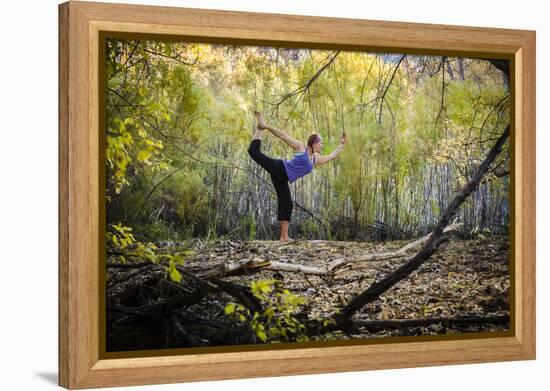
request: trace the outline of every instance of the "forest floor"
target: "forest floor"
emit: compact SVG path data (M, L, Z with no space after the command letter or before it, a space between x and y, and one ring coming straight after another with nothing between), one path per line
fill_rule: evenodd
M472 240L453 238L446 242L418 269L356 314L353 320L387 320L509 315L510 271L509 237L494 237ZM193 275L227 262L256 258L287 263L324 267L341 258L351 258L376 253L382 253L397 250L409 241L369 242L297 241L283 244L276 241L222 241L204 242L196 239L184 245L194 250L195 254L186 256L183 268ZM251 282L264 279L276 279L292 293L306 299L310 318L328 318L349 302L351 298L403 264L407 258L416 253L417 249L410 250L406 257L347 264L327 275L315 275L259 269L243 270L223 276L223 280L241 286L250 286ZM159 332L136 325L137 319L123 321L111 313L107 305L108 318L119 319L110 323L108 344L114 350L212 345L255 342L221 335L229 323L223 309L232 298L223 294L205 296L177 309L178 330L184 334L177 337L167 335L164 339L140 343L133 347L129 341L139 340L138 328L143 332ZM437 322L430 325L376 329L358 328L348 332L336 331L327 337L320 335L314 340L367 338L500 331L509 329L508 322L497 324L488 323L455 325ZM128 284L141 284L135 280L129 280L108 292L108 303L114 300L120 305L119 293L127 290ZM142 300L140 306L151 304Z

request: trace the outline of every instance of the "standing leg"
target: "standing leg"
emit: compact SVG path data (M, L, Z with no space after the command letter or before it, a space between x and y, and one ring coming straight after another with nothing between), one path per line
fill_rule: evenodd
M290 223L293 206L293 203L291 198L291 194L289 186L288 181L283 181L273 175L271 177L277 194L278 202L278 218L280 225L280 241L286 241L291 240L288 234L289 224Z
M288 234L289 225L289 221L281 220L280 223L280 241L290 241L291 239Z

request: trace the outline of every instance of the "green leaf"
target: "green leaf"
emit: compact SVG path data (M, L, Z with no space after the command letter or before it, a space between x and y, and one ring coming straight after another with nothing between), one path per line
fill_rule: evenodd
M268 341L267 340L267 336L266 333L262 330L258 330L256 333L257 337L264 342Z
M251 284L251 291L253 295L260 298L266 294L271 292L273 289L273 285L276 281L272 279L268 280L263 280L253 281Z
M137 156L137 160L142 162L147 161L151 154L151 151L147 150L140 150Z
M224 311L226 315L230 315L234 313L235 311L235 303L228 303L225 308Z
M138 88L138 92L141 97L144 97L147 93L147 88L142 85L141 84Z
M181 276L180 272L174 267L173 267L169 274L170 279L175 282L180 282L182 277Z

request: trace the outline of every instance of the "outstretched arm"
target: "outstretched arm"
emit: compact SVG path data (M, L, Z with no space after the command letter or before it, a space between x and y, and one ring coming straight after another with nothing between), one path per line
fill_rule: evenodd
M343 149L346 141L346 133L344 132L341 137L340 144L333 152L328 155L316 157L315 162L316 165L320 165L325 164L334 159L338 156Z
M258 120L258 123L257 127L261 129L266 129L282 140L295 150L300 152L305 150L304 144L297 140L293 138L289 135L283 131L270 126L266 124L263 118L262 114L255 110L255 114Z

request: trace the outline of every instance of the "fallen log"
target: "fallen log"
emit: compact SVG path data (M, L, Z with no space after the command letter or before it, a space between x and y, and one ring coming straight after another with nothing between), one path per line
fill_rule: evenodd
M364 256L352 258L338 258L325 267L320 267L301 264L293 264L277 261L271 261L260 258L246 258L235 261L231 261L225 262L214 267L197 273L200 278L210 278L216 276L221 276L239 271L254 271L265 270L308 274L313 275L328 275L333 273L337 269L348 264L384 260L405 256L408 251L425 243L430 237L430 233L403 246L397 250L388 252L371 254ZM462 224L454 224L445 228L442 233L445 233L457 229Z

